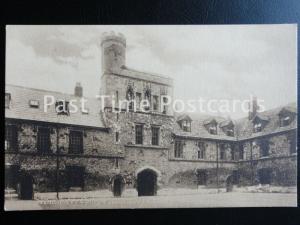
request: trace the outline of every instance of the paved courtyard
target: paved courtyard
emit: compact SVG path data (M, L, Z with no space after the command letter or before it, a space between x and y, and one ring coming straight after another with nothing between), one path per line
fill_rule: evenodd
M98 198L76 199L46 200L23 201L19 200L6 200L5 205L5 210L24 210L53 209L92 209L115 208L165 208L210 207L269 207L273 206L284 207L293 207L297 206L297 194L293 193L242 193L233 192L229 193L198 194L183 195L179 195L139 197L123 197L119 198L109 197Z

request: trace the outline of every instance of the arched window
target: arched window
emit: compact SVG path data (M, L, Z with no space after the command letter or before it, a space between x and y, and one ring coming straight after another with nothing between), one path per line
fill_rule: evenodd
M133 102L134 98L134 94L132 93L134 93L132 88L133 87L129 86L126 93L126 100L129 101L129 105L128 107L131 112L134 108L134 100Z
M146 110L150 110L151 102L151 92L148 88L145 92L145 96L144 94L145 99L148 103L148 107L147 105L144 109Z

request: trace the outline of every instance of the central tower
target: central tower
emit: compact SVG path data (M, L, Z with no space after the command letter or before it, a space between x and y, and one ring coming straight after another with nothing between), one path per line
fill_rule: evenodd
M112 72L116 69L119 69L125 66L126 56L126 40L122 33L115 34L112 30L112 32L103 34L101 42L102 56L102 73L104 73L108 72L108 73Z

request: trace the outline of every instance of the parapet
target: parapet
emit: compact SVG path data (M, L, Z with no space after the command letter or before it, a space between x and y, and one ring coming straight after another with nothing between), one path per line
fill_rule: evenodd
M124 45L125 48L126 46L126 40L125 36L121 33L117 33L117 34L113 31L109 32L105 32L102 34L101 43L101 47L103 43L107 41L113 41L118 42Z

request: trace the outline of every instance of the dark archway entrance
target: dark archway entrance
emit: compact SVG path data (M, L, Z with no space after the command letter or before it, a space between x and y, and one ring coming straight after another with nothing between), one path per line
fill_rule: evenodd
M68 190L73 190L73 189L77 190L77 188L81 189L82 191L84 188L84 178L85 168L81 166L67 166L66 168L67 174Z
M122 193L124 186L124 181L122 177L123 176L116 176L113 180L113 185L112 183L113 187L112 185L113 194L115 197L119 197L123 194Z
M25 173L21 175L20 180L20 199L25 200L32 200L34 196L33 195L33 177L30 175Z
M9 165L5 167L5 188L8 189L12 188L13 189L17 190L17 184L19 179L19 175L20 167L19 165Z
M272 176L272 170L268 168L265 168L258 170L258 176L260 184L271 184Z
M227 192L231 192L233 189L234 179L233 175L230 175L226 180L226 190Z
M156 195L157 187L157 176L155 172L149 169L146 169L137 174L137 186L138 196L151 196Z
M207 183L207 171L205 170L197 170L197 185L206 185Z

